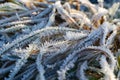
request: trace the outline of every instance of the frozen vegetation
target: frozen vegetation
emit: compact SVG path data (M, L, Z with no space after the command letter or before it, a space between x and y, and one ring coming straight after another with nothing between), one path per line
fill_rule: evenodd
M92 3L88 0L0 0L0 58L0 80L120 80L120 8L120 4L119 0L114 0L110 3L106 3L110 0L105 1L103 0L99 0L95 3Z

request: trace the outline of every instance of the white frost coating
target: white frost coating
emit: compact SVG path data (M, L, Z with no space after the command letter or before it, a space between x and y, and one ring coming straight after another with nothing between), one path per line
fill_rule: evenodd
M42 45L40 48L40 50L42 53L53 52L55 53L53 54L61 52L65 50L67 50L65 49L69 46L68 42L69 43L68 41L53 41L47 42L47 41L43 44Z
M64 70L60 70L62 71L57 71L58 75L58 80L65 80L65 75L66 71Z
M64 36L66 40L76 40L81 39L87 36L87 34L86 33L82 33L81 31L81 33L77 32L66 32L66 36Z
M58 75L58 79L61 80L65 80L67 78L65 76L67 75L65 75L67 71L74 67L74 63L76 62L77 58L76 58L72 60L67 63L65 64L67 65L64 65L65 63L61 66L60 65L60 69L61 70L57 71Z
M106 57L102 55L102 57L100 59L100 64L102 68L103 69L101 69L104 74L104 80L117 80L115 77L113 70L110 68L110 66L106 60Z
M1 33L13 32L17 30L18 30L29 27L30 26L27 26L23 24L19 24L17 25L9 27L11 28L1 29L0 32Z
M69 70L74 67L74 64L78 58L73 58L74 56L74 54L70 54L64 61L62 65L61 67L60 65L60 70L56 72L58 72L58 79L61 80L65 80L66 79L65 74L67 71L68 70Z

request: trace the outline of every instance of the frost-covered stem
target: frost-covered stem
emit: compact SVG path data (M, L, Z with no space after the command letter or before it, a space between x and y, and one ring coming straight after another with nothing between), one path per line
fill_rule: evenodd
M69 3L67 1L63 6L68 13L72 12L71 11L71 8Z
M107 23L105 23L99 27L100 28L94 31L89 35L88 36L86 39L81 42L79 42L81 43L77 45L77 49L76 47L71 50L72 54L69 55L64 61L64 62L61 67L61 70L64 74L66 71L65 67L71 62L69 61L76 60L79 56L78 57L78 52L79 52L86 49L86 46L89 46L93 44L96 40L100 38L100 37L103 33ZM114 62L114 58L111 59L113 59L112 62L113 63ZM114 69L114 64L116 63L112 64L112 65ZM111 55L113 54L109 54ZM81 50L81 48L82 48L82 49ZM113 56L111 56L111 57L112 57ZM69 68L68 67L68 69L69 69ZM60 72L59 73L60 75ZM63 79L64 79L64 78L63 77Z
M18 9L20 10L27 11L28 9L23 6L21 6L11 2L8 2L0 4L0 10L2 11L3 10L10 11Z
M44 72L45 74L44 66L42 64L42 53L39 53L37 57L36 64L37 64L37 68L39 72L39 74L40 80L45 80Z
M81 48L77 50L76 50L72 53L68 55L68 56L64 61L64 62L61 67L62 69L70 63L71 63L71 61L75 60L74 63L79 56L79 54L83 52L83 51L87 51L92 50L101 51L107 54L104 55L107 55L110 60L110 69L113 71L116 65L116 61L113 55L113 53L110 53L112 52L108 49L104 47L98 47L94 46L92 47L83 47L81 50Z
M47 53L47 52L54 52L54 54L51 55L55 55L58 54L60 52L62 53L62 51L64 51L66 49L66 47L68 47L70 43L70 41L65 41L63 40L63 41L60 40L60 41L50 41L50 42L46 42L40 47L41 52ZM50 46L54 46L50 48ZM53 48L55 48L53 49ZM52 49L51 49L52 48ZM55 52L54 52L55 51ZM51 57L52 57L52 56Z
M110 9L109 7L109 13L111 17L109 18L112 20L115 14L119 9L120 3L118 2L116 3L114 3Z
M6 33L15 32L15 31L24 29L28 28L32 28L32 31L36 31L34 30L43 28L46 24L46 22L42 21L41 22L33 26L29 26L22 24L17 25L13 26L9 27L11 28L2 29L1 28L0 33Z
M11 26L10 28L2 29L1 28L0 33L5 33L14 32L14 31L26 28L30 27L32 26L28 26L23 24L18 24L20 25Z
M74 63L76 62L77 58L74 58L72 61L71 59L69 63L68 59L69 61L69 58L73 55L69 56L68 56L64 62L64 63L61 67L60 65L60 69L61 70L57 71L58 75L58 80L65 80L66 78L66 72L72 68L74 67ZM66 61L66 62L65 63L65 61ZM68 63L67 64L67 62L68 62Z
M55 21L55 10L56 10L53 4L53 9L49 17L49 19L46 25L46 27L48 27L52 25Z
M48 18L39 18L41 19L28 20L16 21L8 23L7 23L0 25L0 27L11 26L12 25L21 24L34 23L40 22L46 20Z
M109 32L108 28L109 24L108 23L103 26L105 26L103 30L102 40L101 38L100 43L101 46L105 46L106 38Z
M67 31L80 31L78 30L69 28L65 28L61 27L63 28L57 27L48 27L46 28L45 28L31 32L29 35L25 35L24 37L21 37L13 41L9 44L9 43L2 47L1 52L0 50L0 55L1 55L12 48L17 47L17 45L20 46L17 44L22 44L20 43L24 44L26 41L30 42L28 41L32 39L31 38L33 39L34 37L34 39L39 36L41 37L44 36L48 36L58 33L65 33Z
M109 62L111 70L114 70L116 65L116 61L114 56L112 52L107 48L104 46L98 47L100 46L96 47L98 46L88 46L88 47L81 49L83 50L80 49L77 51L81 50L79 51L89 50L89 49L93 50L100 51L104 52L106 56L110 59L110 64Z
M0 20L0 24L2 24L10 21L17 20L18 19L16 15L14 16L12 16L12 17ZM37 9L25 12L21 14L19 14L19 17L25 16L31 14L31 13L42 9L38 8Z
M87 63L87 61L83 62L83 63L80 68L79 73L81 75L78 75L79 80L88 80L86 76L85 75L85 71L83 70L86 70L88 66Z
M104 80L117 80L115 77L114 72L110 67L110 66L107 61L105 56L103 54L102 57L100 59L100 64L102 68L103 69L101 69L104 74Z
M66 40L72 40L72 41L81 39L87 37L88 34L86 33L80 32L82 33L78 32L66 32L66 35L64 36Z
M23 78L20 80L31 80L29 79L30 77L30 76L34 74L35 69L31 70L28 74L27 72L24 76L23 74Z
M80 3L86 6L91 9L91 11L95 14L97 12L96 7L97 6L93 4L88 0L78 0Z
M76 22L69 14L63 7L60 2L61 1L57 1L55 4L55 8L59 11L58 12L62 17L64 19L68 22L71 27L74 27L78 29L79 29L79 26ZM73 26L71 26L71 25L72 25Z
M52 9L52 6L49 7L43 11L33 18L33 19L36 18L36 19L39 18L43 17L43 16L48 14Z
M50 60L52 62L56 61L56 60L58 56L58 55L62 55L69 49L73 47L71 45L75 43L74 41L57 41L53 42L51 44L51 42L46 45L45 45L40 49L42 50L46 53L51 53L47 55L50 56L46 58L48 59L45 59L44 64L46 65L54 65L52 64L47 64ZM49 47L49 46L53 46L52 49L50 48ZM54 63L55 64L58 62ZM53 67L55 66L51 66ZM54 49L53 50L53 48L54 48ZM56 57L56 58L55 59L55 57Z
M1 68L0 71L0 75L2 75L10 71L14 66L15 65L10 65L9 67L5 68Z
M106 22L104 22L101 26L100 25L98 29L91 32L86 39L85 39L76 45L78 46L74 48L73 51L79 48L86 47L86 46L90 46L96 41L99 39L102 40L100 39L104 37L102 36L104 33L105 30L106 32L107 26L105 26L109 24Z
M24 53L24 55L20 58L22 59L20 59L16 62L15 66L11 72L10 71L9 78L4 79L6 80L13 80L15 75L17 74L23 65L27 62L27 58L28 58L30 54L28 53Z
M0 15L13 15L17 12L19 14L23 13L25 11L20 11L10 12L4 11L0 11Z
M35 63L30 65L29 65L27 69L22 73L14 77L16 78L13 79L17 80L23 77L24 78L23 74L24 75L29 74L31 71L36 69L36 64Z

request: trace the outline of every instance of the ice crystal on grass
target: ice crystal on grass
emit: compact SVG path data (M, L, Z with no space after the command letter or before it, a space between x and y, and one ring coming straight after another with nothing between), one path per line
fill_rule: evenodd
M94 4L87 0L58 0L60 1L54 0L32 0L28 1L18 0L3 0L4 3L0 3L0 80L58 80L97 80L120 80L120 57L119 53L120 43L120 23L119 14L120 8L119 10L120 3L113 3L113 6L108 6L110 5L103 2L106 0L97 0L99 3Z

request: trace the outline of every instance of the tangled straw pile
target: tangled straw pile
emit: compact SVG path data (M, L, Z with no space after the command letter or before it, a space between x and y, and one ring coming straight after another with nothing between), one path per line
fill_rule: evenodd
M120 80L120 49L119 51L120 45L120 11L119 7L120 3L114 3L110 8L108 3L105 6L103 0L98 0L98 4L93 4L87 0L69 1L59 1L51 0L47 1L41 0L8 0L8 2L5 2L3 3L0 4L0 80Z

